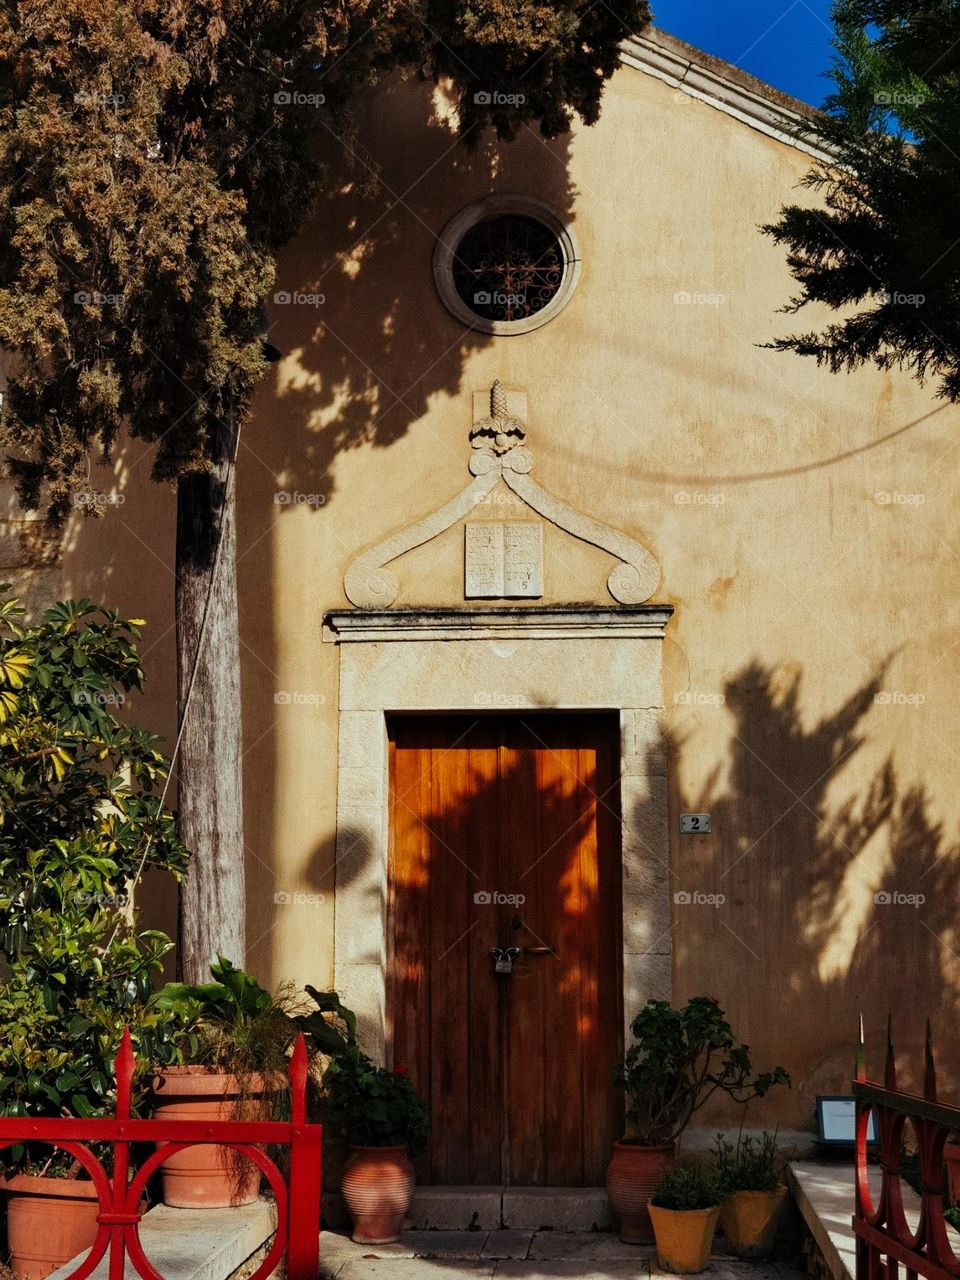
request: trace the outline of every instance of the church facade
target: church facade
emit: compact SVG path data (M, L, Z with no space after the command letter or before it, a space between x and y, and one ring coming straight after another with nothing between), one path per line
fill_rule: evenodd
M458 144L441 90L397 78L366 100L349 138L330 138L331 160L342 176L280 263L270 336L282 353L240 444L237 481L249 967L265 980L334 985L357 1012L367 1048L412 1072L433 1110L432 1182L596 1185L621 1119L609 1072L645 999L715 995L762 1068L782 1062L795 1084L750 1110L749 1123L809 1132L818 1094L847 1092L859 1011L873 1039L893 1011L900 1043L918 1043L930 1015L950 1062L960 987L954 650L957 633L955 415L903 375L866 371L840 378L762 346L796 322L778 313L792 286L780 249L758 232L796 192L815 150L796 136L801 107L739 72L654 31L627 43L598 124L551 142L526 129L512 144ZM173 503L134 448L102 482L119 496L104 520L70 528L62 565L63 587L148 619L146 719L175 738L172 620ZM172 904L155 902L158 923L173 925Z

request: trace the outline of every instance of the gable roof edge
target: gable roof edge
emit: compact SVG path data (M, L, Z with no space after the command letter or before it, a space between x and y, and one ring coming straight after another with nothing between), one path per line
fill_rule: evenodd
M782 143L818 159L831 159L831 152L813 139L798 136L797 129L805 122L809 123L820 114L816 109L781 92L737 68L653 27L649 27L641 34L631 36L620 45L620 57L622 62L677 88L689 96L704 102Z

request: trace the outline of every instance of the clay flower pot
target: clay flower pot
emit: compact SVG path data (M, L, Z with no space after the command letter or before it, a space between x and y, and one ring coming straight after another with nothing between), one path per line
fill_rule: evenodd
M388 1147L351 1147L351 1154L346 1163L341 1190L354 1225L352 1238L355 1242L369 1244L389 1243L398 1239L409 1208L414 1186L414 1171L406 1148L401 1146Z
M7 1194L7 1235L13 1273L17 1280L39 1280L93 1245L98 1230L97 1217L99 1208L96 1190L92 1181L20 1174L0 1183L0 1189Z
M619 1238L626 1243L649 1243L653 1233L648 1207L649 1200L662 1174L675 1164L675 1144L671 1143L652 1146L646 1146L622 1140L614 1143L613 1155L607 1169L606 1182L608 1200L619 1222Z
M254 1075L247 1081L242 1115L237 1115L244 1086L235 1076L199 1066L167 1067L156 1074L152 1086L155 1097L154 1115L156 1119L201 1121L242 1119L255 1120L269 1119L271 1086L262 1075ZM226 1147L209 1145L191 1146L170 1157L161 1167L164 1203L177 1208L224 1208L249 1204L258 1199L261 1171L253 1162Z
M720 1212L720 1206L697 1210L672 1210L650 1204L649 1211L655 1236L659 1263L662 1268L678 1274L691 1274L703 1271L709 1261L714 1236Z
M746 1257L761 1257L771 1253L782 1210L787 1198L787 1186L780 1186L772 1191L737 1191L728 1196L721 1209L720 1226L727 1240L736 1253Z

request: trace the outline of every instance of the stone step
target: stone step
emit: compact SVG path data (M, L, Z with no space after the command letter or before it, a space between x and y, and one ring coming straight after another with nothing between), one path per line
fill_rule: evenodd
M148 1259L165 1280L227 1280L243 1268L246 1275L254 1268L245 1266L261 1254L276 1229L276 1210L272 1200L262 1198L251 1205L218 1209L179 1209L160 1204L149 1210L139 1223L139 1237ZM48 1280L64 1280L72 1274L87 1255L86 1251L52 1273ZM90 1280L108 1280L110 1248L91 1274ZM125 1261L124 1280L138 1280L139 1275L128 1257Z

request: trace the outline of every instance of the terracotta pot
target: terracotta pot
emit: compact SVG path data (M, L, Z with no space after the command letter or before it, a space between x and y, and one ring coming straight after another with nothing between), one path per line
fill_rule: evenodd
M703 1271L709 1261L714 1236L720 1212L720 1206L699 1210L671 1210L650 1204L649 1210L655 1236L659 1263L662 1268L680 1274L691 1274Z
M945 1142L943 1153L943 1158L946 1166L948 1193L951 1206L960 1202L960 1142L954 1141Z
M7 1234L11 1260L10 1265L16 1280L40 1280L63 1264L91 1247L97 1235L99 1207L95 1188L92 1181L19 1174L0 1184L0 1189L7 1194Z
M414 1171L406 1147L352 1147L342 1180L342 1193L354 1225L352 1238L355 1242L369 1244L389 1243L398 1239L409 1208L414 1186Z
M607 1170L606 1181L608 1200L619 1221L619 1238L626 1243L647 1243L652 1239L653 1233L648 1207L649 1200L662 1174L675 1164L675 1143L646 1146L626 1141L617 1141Z
M779 1186L773 1191L737 1191L728 1196L721 1208L720 1225L725 1237L735 1252L746 1257L763 1257L772 1251L776 1232L788 1192L787 1186Z
M247 1082L242 1115L237 1115L244 1086L235 1076L196 1066L164 1068L153 1079L154 1118L173 1121L248 1120L269 1119L271 1086L262 1075L253 1075ZM254 1202L259 1194L261 1171L253 1162L226 1147L209 1145L191 1146L170 1157L161 1167L164 1203L177 1208L211 1208L236 1207ZM158 1149L167 1144L158 1143Z

